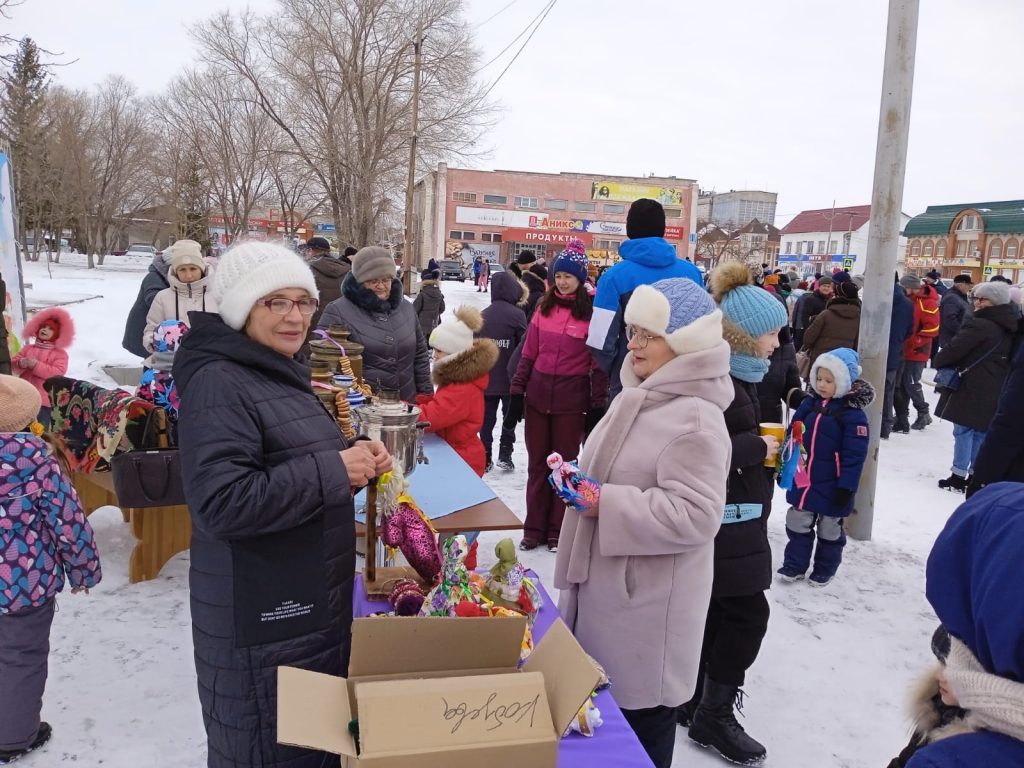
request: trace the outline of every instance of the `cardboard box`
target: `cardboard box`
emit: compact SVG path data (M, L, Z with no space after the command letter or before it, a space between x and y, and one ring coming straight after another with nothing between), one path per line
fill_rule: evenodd
M521 670L517 669L526 618L440 618L375 617L353 621L352 651L348 679L287 667L278 669L278 742L337 753L344 768L543 768L556 766L559 739L599 681L601 673L560 619L548 629ZM359 752L348 725L358 719Z

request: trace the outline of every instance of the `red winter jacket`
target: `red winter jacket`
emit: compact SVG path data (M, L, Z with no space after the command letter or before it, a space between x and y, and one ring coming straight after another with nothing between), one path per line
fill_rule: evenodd
M481 478L485 471L485 451L478 434L483 422L484 412L484 394L491 370L498 358L498 348L491 339L482 338L476 340L470 349L435 362L432 376L438 388L432 397L419 396L417 402L422 411L421 418L432 425L426 431L438 433Z
M917 295L910 297L914 310L913 332L904 345L904 360L912 362L927 362L930 356L933 340L938 334L940 326L939 297L935 289L923 283L922 288Z

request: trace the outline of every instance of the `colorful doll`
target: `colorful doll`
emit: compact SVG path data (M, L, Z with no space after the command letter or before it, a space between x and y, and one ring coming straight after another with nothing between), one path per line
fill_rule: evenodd
M600 495L600 484L581 471L576 461L565 462L559 453L551 453L547 459L547 465L552 470L549 478L549 482L557 495L565 504L574 508L578 512L583 512L594 507L599 503Z
M464 562L469 551L466 536L456 535L445 540L442 550L442 565L439 583L427 594L420 612L420 616L456 616L456 607L463 601L477 602L476 597L470 585L470 574Z
M433 584L441 570L441 559L436 540L437 533L416 503L406 492L408 484L398 469L381 476L378 486L378 503L382 511L382 521L379 531L380 540L389 547L397 547L412 567L428 586Z

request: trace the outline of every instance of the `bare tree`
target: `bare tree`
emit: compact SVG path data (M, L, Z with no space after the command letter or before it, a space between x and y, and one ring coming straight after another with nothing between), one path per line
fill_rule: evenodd
M413 67L412 42L418 34L425 36L420 108L419 161L425 163L471 152L491 111L473 77L478 58L458 0L281 0L277 14L262 18L248 10L236 16L226 11L192 30L208 63L229 69L249 82L253 100L285 134L294 152L315 176L326 195L340 240L356 243L374 242L380 220L400 197L409 149Z

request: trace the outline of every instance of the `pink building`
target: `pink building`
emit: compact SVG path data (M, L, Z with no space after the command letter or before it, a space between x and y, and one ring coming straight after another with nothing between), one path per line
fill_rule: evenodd
M679 258L694 257L696 239L692 229L696 218L698 190L695 180L657 177L643 178L570 173L554 174L499 170L489 171L449 168L443 163L416 183L414 202L417 264L422 268L429 258L462 258L467 262L480 253L492 261L508 265L523 249L531 249L541 258L548 258L562 249L570 237L580 237L593 259L616 258L620 242L626 239L625 218L631 201L644 197L658 199L665 207L667 220L666 239L676 247Z

